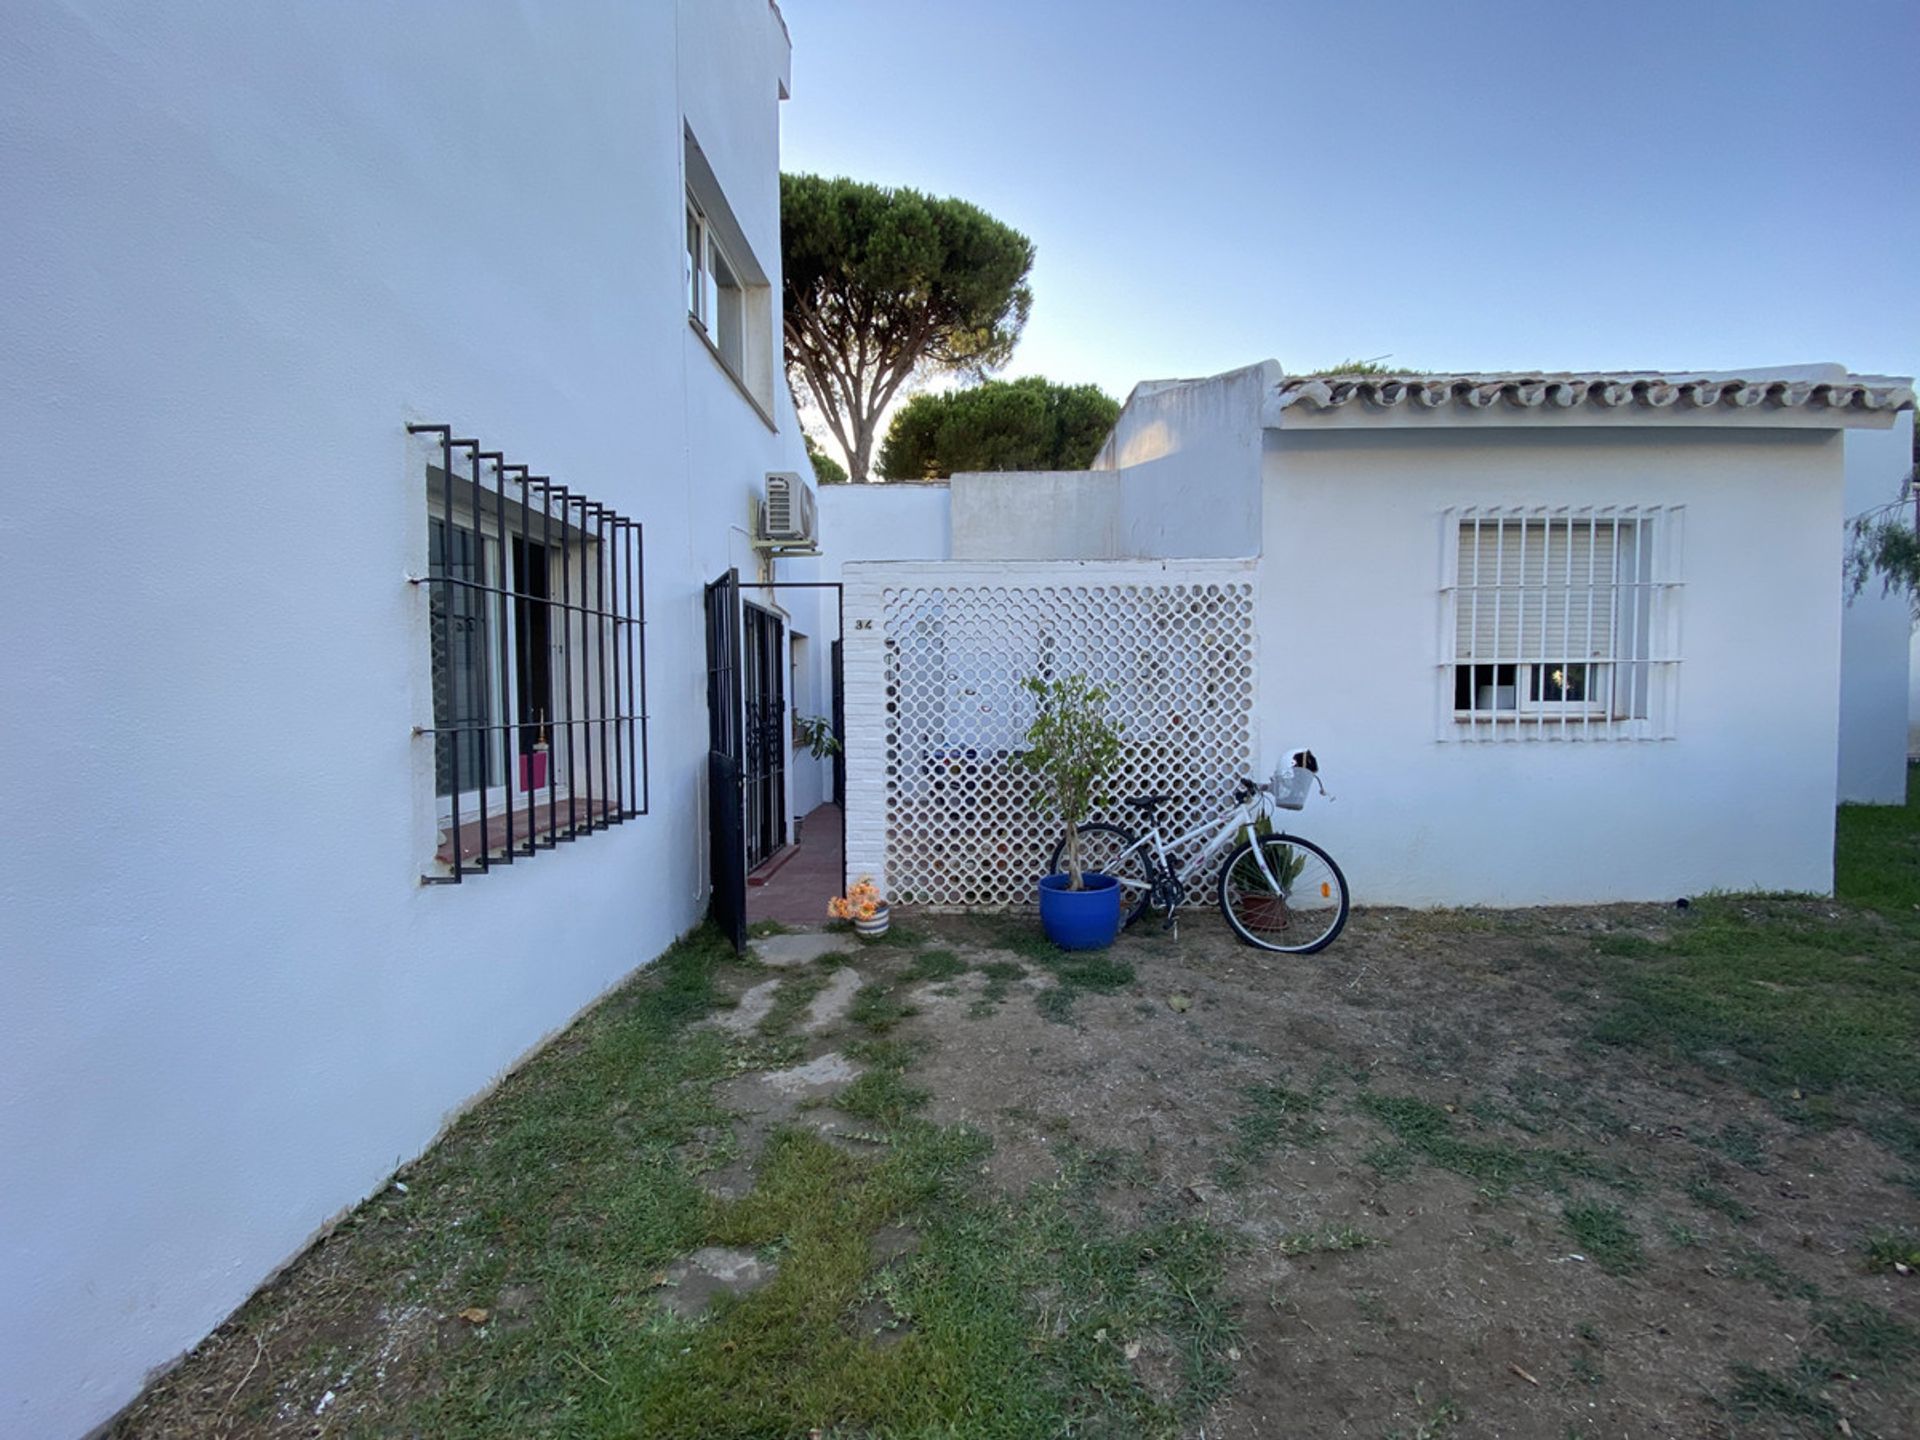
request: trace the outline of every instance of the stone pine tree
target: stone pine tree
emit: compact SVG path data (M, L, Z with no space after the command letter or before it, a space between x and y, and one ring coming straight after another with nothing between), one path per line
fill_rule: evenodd
M837 178L786 174L782 179L782 248L785 361L795 392L812 401L847 458L851 481L868 480L880 417L916 376L946 372L978 379L1007 361L1028 317L1033 246L1025 236L969 203Z
M893 415L879 458L879 471L887 479L934 479L971 471L1082 470L1092 462L1119 414L1120 404L1094 385L1060 385L1038 376L1008 381L989 381L968 389L915 395Z

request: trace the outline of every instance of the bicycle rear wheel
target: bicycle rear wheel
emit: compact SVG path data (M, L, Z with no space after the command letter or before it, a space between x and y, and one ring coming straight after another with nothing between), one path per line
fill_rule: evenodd
M1263 874L1250 841L1236 849L1219 874L1218 893L1220 909L1234 931L1245 941L1266 950L1309 955L1325 948L1338 936L1349 915L1349 896L1346 881L1335 861L1315 844L1289 835L1270 835L1259 838L1268 873Z
M1151 893L1151 882L1144 847L1134 848L1137 837L1122 826L1104 822L1091 822L1078 827L1083 869L1115 876L1121 886L1120 907L1122 927L1129 925L1146 909ZM1066 842L1064 836L1056 845L1050 857L1048 874L1064 873Z

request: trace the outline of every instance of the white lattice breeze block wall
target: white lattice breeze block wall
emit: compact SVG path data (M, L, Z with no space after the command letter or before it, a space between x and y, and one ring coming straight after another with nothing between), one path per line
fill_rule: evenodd
M1150 791L1173 795L1168 833L1223 809L1236 781L1253 768L1255 570L1251 561L1009 562L857 562L844 567L848 866L852 875L872 874L892 901L944 908L991 908L1029 903L1061 827L1031 805L1034 779L1012 762L1033 715L1033 698L1020 687L1025 676L1084 674L1110 692L1109 711L1123 726L1122 757L1108 787L1113 818L1132 821L1120 798Z

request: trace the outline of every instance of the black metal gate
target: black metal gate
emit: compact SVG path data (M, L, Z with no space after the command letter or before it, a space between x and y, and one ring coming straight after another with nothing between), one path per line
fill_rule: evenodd
M745 864L750 872L778 851L786 842L787 826L785 787L786 668L784 623L776 614L756 606L745 607L744 684L745 746L744 789Z
M775 613L743 605L738 571L730 570L706 587L706 611L710 732L709 801L713 919L739 951L745 949L747 925L747 872L786 842L788 827L785 785L787 703L785 625ZM834 731L845 745L841 641L832 642ZM844 888L845 812L845 771L843 754L834 760L835 799L840 805ZM768 582L761 589L831 590L841 600L840 582Z
M843 641L837 638L830 644L832 705L831 718L834 735L838 744L833 756L833 803L841 809L844 818L846 777L845 750L845 695L843 665Z
M741 653L742 610L738 572L730 570L705 588L710 736L709 778L710 868L712 887L711 917L738 951L746 944L746 892L747 854L742 831L745 748Z

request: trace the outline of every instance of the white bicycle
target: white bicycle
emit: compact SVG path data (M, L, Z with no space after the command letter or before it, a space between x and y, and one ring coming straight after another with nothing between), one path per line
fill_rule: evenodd
M1278 828L1281 811L1300 811L1311 789L1321 785L1317 760L1310 750L1297 750L1269 783L1241 779L1230 811L1171 839L1161 835L1159 811L1171 796L1141 795L1124 803L1142 812L1143 834L1109 822L1091 822L1078 827L1083 869L1113 875L1120 883L1123 928L1138 919L1150 904L1163 910L1169 928L1188 893L1187 876L1203 873L1213 860L1238 842L1220 869L1216 888L1219 906L1230 927L1246 942L1266 950L1311 955L1332 943L1346 923L1350 907L1348 887L1340 868L1321 847ZM1063 836L1049 859L1052 874L1063 871L1066 842ZM1198 843L1198 847L1181 859L1172 853Z

